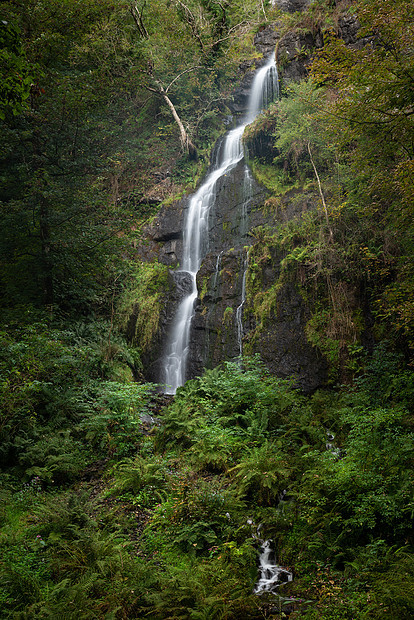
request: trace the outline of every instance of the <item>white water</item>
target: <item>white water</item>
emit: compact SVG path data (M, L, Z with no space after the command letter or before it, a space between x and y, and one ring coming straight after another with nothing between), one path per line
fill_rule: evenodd
M221 265L222 256L224 252L224 250L222 250L218 255L216 261L215 271L212 286L214 292L217 286Z
M243 352L243 319L242 321L243 308L246 298L246 280L248 265L248 253L246 253L246 256L243 262L242 288L241 295L241 302L237 308L236 311L237 337L237 341L239 349L239 355L241 359Z
M177 388L185 383L189 346L191 321L194 314L194 304L198 296L196 281L196 276L202 261L208 249L208 220L209 212L215 201L217 181L231 170L242 160L244 156L242 138L245 128L278 94L278 83L274 54L268 61L255 75L252 86L247 113L243 123L226 134L222 147L219 151L213 170L208 174L205 180L190 200L184 229L182 270L190 274L192 282L191 292L186 296L178 307L171 331L164 363L164 380L166 394L175 394Z
M260 577L255 587L254 592L256 594L260 594L264 592L272 592L277 587L286 582L292 581L293 577L291 572L286 569L279 566L272 560L273 553L270 540L265 540L262 545L262 552L259 561L259 565Z

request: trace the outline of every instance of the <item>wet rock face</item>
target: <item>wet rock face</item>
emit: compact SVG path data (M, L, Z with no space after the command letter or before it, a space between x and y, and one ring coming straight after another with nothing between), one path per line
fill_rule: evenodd
M307 8L310 4L312 0L274 0L273 4L282 11L291 13L299 11L302 11Z
M278 54L277 58L280 72L283 82L295 81L299 81L305 78L308 72L308 66L311 61L314 50L323 46L323 36L321 32L315 35L309 34L305 34L295 31L293 31L286 34L280 42L278 49Z
M245 162L240 162L230 173L224 176L218 181L216 191L216 201L209 218L209 252L218 253L233 247L240 248L250 243L249 229L252 225L252 214L256 208L262 206L267 195L266 191L252 178L251 196L245 205L244 187L246 170ZM245 208L244 213L243 204Z
M304 330L307 321L310 317L309 309L294 286L289 284L282 287L278 296L277 310L273 311L266 324L255 339L251 347L253 353L259 353L271 373L283 378L293 378L297 386L307 393L312 392L327 381L327 364L325 358L313 347L307 341ZM254 327L254 319L250 316L250 327Z
M234 115L241 115L246 114L251 87L253 80L255 71L263 65L270 54L274 53L276 44L280 36L272 26L267 26L259 31L255 36L254 40L254 44L259 53L264 56L253 63L243 63L240 67L240 71L243 77L238 87L234 90L231 101L228 102L228 106Z
M197 276L197 286L200 298L192 324L188 374L189 378L199 375L204 367L214 367L225 359L231 359L239 355L239 346L237 338L237 307L241 304L244 267L246 248L253 240L248 230L262 221L259 211L266 197L266 191L250 176L248 199L246 199L246 164L241 162L228 174L221 178L217 184L215 204L210 213L209 224L209 244L208 251Z
M187 201L185 199L176 203L167 206L163 205L153 222L143 230L145 240L141 245L139 253L143 260L156 260L172 268L176 268L182 255L182 236L184 216Z
M200 297L192 325L188 378L200 375L204 367L211 368L223 361L236 358L239 354L237 310L242 300L242 282L248 245L255 242L254 236L240 234L240 226L237 222L238 202L240 198L240 176L243 171L243 165L239 165L232 175L224 181L216 201L216 208L210 231L210 251L205 258L197 277L197 284ZM257 332L253 309L246 300L242 313L242 329L243 347L253 353L259 353L272 374L285 378L293 377L297 386L306 392L311 392L325 383L327 378L326 360L306 341L305 326L310 314L306 304L293 284L282 286L278 299L277 307L266 321L264 328ZM281 222L301 216L305 212L316 207L314 194L301 194L296 190L291 190L286 196L275 218ZM264 265L261 278L263 291L272 286L279 277L281 256L275 256ZM266 222L262 211L255 208L266 197L262 189L257 185L256 204L253 198L249 208L249 229ZM228 228L230 237L226 237L226 222L233 222ZM234 247L228 246L231 241Z
M263 28L255 35L254 40L254 44L257 51L261 53L265 57L269 56L275 49L276 44L280 37L277 31L272 26L268 26ZM277 27L278 23L274 25Z
M190 346L190 354L189 377L198 376L204 367L211 368L216 366L223 360L229 360L235 358L239 355L239 346L237 338L237 324L236 320L237 308L241 302L243 267L245 253L244 249L236 249L232 248L219 254L213 253L207 255L197 276L198 288L202 297L199 301L193 321L193 328Z
M167 339L169 333L179 305L184 298L192 291L192 281L191 277L188 273L177 271L171 271L169 275L169 286L163 296L161 303L161 308L158 332L152 342L151 350L142 355L142 360L144 369L144 373L147 380L155 383L159 382L162 375L162 365ZM134 330L133 315L130 320L130 329Z

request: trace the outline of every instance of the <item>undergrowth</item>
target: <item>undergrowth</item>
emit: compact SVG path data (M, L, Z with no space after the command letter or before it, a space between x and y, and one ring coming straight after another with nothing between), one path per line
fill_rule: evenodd
M22 399L9 402L9 429L12 410L20 421L9 436L9 454L17 454L18 461L3 460L0 544L2 553L0 598L3 618L65 617L70 618L260 618L277 608L286 615L295 610L302 618L410 618L413 612L411 543L412 479L409 467L413 445L412 410L414 395L413 373L404 369L401 358L383 346L377 349L352 388L316 392L313 396L303 396L287 381L270 376L258 358L245 358L242 364L228 362L179 388L173 401L158 413L158 422L149 432L139 419L163 397L151 396L151 386L103 380L99 393L92 378L88 393L83 386L83 408L66 402L66 424L44 414L55 402L32 397L33 425L21 424ZM293 582L280 586L277 594L253 595L261 539L271 538L277 561L295 574ZM42 343L46 348L41 374L60 355L67 355L73 336L52 347L43 327ZM28 350L23 348L14 362L33 376ZM49 370L50 394L53 398L53 374Z

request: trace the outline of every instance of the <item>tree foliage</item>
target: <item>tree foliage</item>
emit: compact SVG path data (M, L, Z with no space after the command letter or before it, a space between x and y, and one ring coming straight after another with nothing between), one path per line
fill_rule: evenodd
M324 46L314 57L311 79L284 89L282 98L245 133L270 192L266 207L270 223L253 231L246 299L256 320L250 343L278 309L279 292L288 282L309 302L308 340L329 359L330 388L304 396L289 381L271 377L257 356L225 363L180 387L174 399L156 394L156 386L141 382L140 352L150 346L169 281L165 265L137 260L141 228L157 210L146 201L150 188L169 196L189 169L164 92L200 154L221 127L210 115L228 113L223 102L233 86L239 62L251 55L251 36L276 9L266 2L214 0L65 1L3 1L0 28L0 67L7 75L0 87L1 154L0 331L0 605L4 618L253 618L294 613L306 619L412 618L414 609L412 583L412 479L414 380L409 360L414 340L412 241L413 55L413 8L407 0L357 0L349 5L360 21L359 42L349 47L337 36L340 10L348 3L313 2L309 14L290 16L287 26L323 30ZM271 538L277 562L294 573L294 581L280 585L277 594L254 596L261 539ZM283 205L295 209L304 196L315 209L283 224ZM136 339L128 345L119 332L123 325ZM277 280L268 281L277 261Z

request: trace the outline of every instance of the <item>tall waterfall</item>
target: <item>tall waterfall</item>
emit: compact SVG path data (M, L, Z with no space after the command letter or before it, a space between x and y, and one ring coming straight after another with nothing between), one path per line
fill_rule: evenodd
M194 305L198 294L196 282L196 276L208 248L208 219L210 210L216 200L216 188L218 180L236 166L244 157L242 138L246 126L278 96L278 80L274 53L262 68L257 71L252 84L247 113L242 124L226 134L222 146L219 150L211 171L197 191L190 198L184 230L183 245L182 271L187 272L191 277L191 290L178 307L172 326L163 367L164 374L163 379L166 393L174 394L179 386L183 385L186 379L186 372L189 347L191 321L194 314Z

